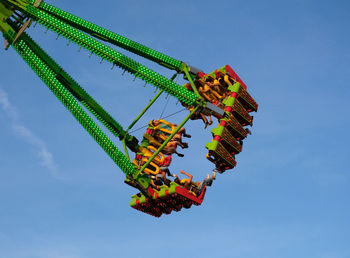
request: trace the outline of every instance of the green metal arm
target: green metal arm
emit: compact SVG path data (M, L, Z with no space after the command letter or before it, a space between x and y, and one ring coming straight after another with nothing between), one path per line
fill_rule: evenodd
M25 10L22 10L39 23L51 30L63 36L104 59L135 75L137 77L165 91L188 105L194 105L199 101L197 96L193 93L163 76L135 61L125 56L113 49L94 39L82 32L70 26L64 22L41 10L30 5L27 5Z
M186 77L190 83L191 86L193 90L198 97L198 98L202 98L201 97L194 83L190 74L189 73L188 66L184 64L182 68L182 71L185 73Z
M162 90L158 92L148 104L134 120L128 127L127 129L127 133L139 120L147 111L154 103L159 97L163 92L163 90Z
M136 174L134 174L134 178L136 178L153 160L164 148L174 136L183 126L191 117L198 109L200 106L195 107L190 113L177 127L174 131L163 143L145 164L138 170Z
M147 111L154 103L159 97L163 92L163 90L160 90L149 103L141 112L129 126L128 125L127 132L139 121L139 120ZM176 78L177 74L177 73L173 75L170 80L172 81Z
M140 56L144 57L168 68L178 71L182 70L181 69L182 62L152 49L129 39L117 34L85 20L44 2L41 2L38 8L45 11L59 19L64 21L68 24L95 37L125 49ZM32 4L36 1L32 0L30 1Z
M149 83L152 84L161 90L153 100L128 128L128 131L160 95L164 91L175 97L185 104L190 105L195 107L189 116L179 126L180 128L199 107L204 103L197 91L187 69L187 65L134 42L128 40L99 27L42 2L38 8L38 1L30 0L0 0L0 12L3 16L0 22L0 28L6 38L25 59L49 87L66 106L68 100L63 100L61 96L57 95L53 87L64 87L74 101L79 101L104 125L116 136L123 142L126 157L123 155L121 159L131 164L128 155L126 145L133 151L137 151L138 147L137 139L131 136L87 93L48 55L25 33L22 33L15 23L9 18L13 10L18 10L25 14L25 16L32 18L26 23L29 23L34 20L51 30L63 36L104 59L122 68ZM167 60L167 65L172 64L175 69L179 72L184 72L193 87L194 92L192 92L148 68L125 56L88 35L83 32L95 35L97 33L99 39L103 34L108 34L109 39L114 39L124 46L129 45L133 50L132 52L148 57L152 57L156 62ZM86 118L89 122L84 122L78 118L80 111L84 112L79 105L78 115L73 112L68 105L67 108L88 131L117 164L121 161L115 156L119 155L111 153L111 149L116 149L118 153L119 151L115 146L102 138L107 137L103 134L100 138L92 128L98 128L95 130L100 130L95 123L89 128L91 117ZM158 154L171 139L171 135L157 151L155 155L151 158L149 162ZM36 67L37 63L40 63L46 74L42 75L42 71ZM18 48L18 45L15 39L20 40L22 49ZM140 171L136 174L129 171L128 173L137 177ZM51 72L55 76L51 82ZM46 77L50 77L49 81Z
M130 149L134 151L138 149L138 142L136 138L126 133L120 124L103 109L91 96L56 63L46 52L42 50L38 44L34 41L24 32L22 36L26 43L40 58L42 60L56 73L56 77L75 98L79 101L107 128L117 137L121 140L125 139L126 144Z
M13 46L17 52L26 62L42 80L78 121L104 150L124 173L131 175L135 174L135 169L131 162L118 149L83 109L70 93L57 78L57 73L47 64L40 57L40 49L31 49L29 39L28 41L29 36L24 33Z
M168 93L187 105L197 105L204 101L200 97L200 96L173 82L163 76L135 61L127 57L113 49L94 39L80 30L82 28L77 29L66 23L66 19L62 20L60 16L53 16L50 12L40 8L40 6L46 6L46 9L52 9L54 13L61 13L58 8L51 8L43 2L39 6L39 8L33 5L38 1L30 0L0 0L10 7L7 9L18 9L29 17L51 30L86 49L117 66L127 71L141 79ZM90 22L85 24L82 20L77 19L77 22L84 23L84 27L94 30L108 32L101 28L93 26ZM185 72L183 68L185 64L178 61L176 65L178 71ZM122 39L124 45L134 46L133 42ZM145 49L139 53L154 53L149 49ZM159 57L163 55L156 53L153 54ZM70 15L69 17L74 20Z

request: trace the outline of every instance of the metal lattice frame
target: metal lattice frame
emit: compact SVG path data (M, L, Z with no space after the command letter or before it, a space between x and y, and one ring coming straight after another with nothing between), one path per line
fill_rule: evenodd
M111 43L155 62L179 73L182 72L194 87L187 65L180 61L133 41L59 9L42 1L34 0L0 0L0 29L8 44L13 46L17 52L80 123L111 158L127 175L132 175L137 182L142 170L136 171L129 159L126 147L135 152L139 147L137 139L129 134L128 131L163 91L170 94L186 105L193 106L195 111L205 104L196 90L192 92L184 87L161 75L104 44L100 40ZM161 90L154 99L126 130L115 120L33 40L23 31L33 22L36 22L63 37L107 61L119 67ZM82 105L88 110L110 131L124 143L125 156L102 131L87 113L83 110ZM21 13L23 20L12 21L11 17L15 11ZM181 125L189 119L188 115ZM161 152L161 146L156 153ZM140 184L145 183L141 180Z
M20 40L16 42L13 46L16 51L41 79L51 91L63 104L94 139L104 150L123 172L127 174L134 174L135 172L133 165L118 149L113 143L102 131L86 112L82 108L76 100L57 78L58 74L45 63L45 61L40 58L40 50L34 50L29 46L33 43L29 36L23 33Z

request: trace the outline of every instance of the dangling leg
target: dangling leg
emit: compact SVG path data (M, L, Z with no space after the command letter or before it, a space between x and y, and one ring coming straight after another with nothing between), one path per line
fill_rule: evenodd
M178 153L176 150L176 148L170 147L166 148L165 147L162 151L164 154L169 155L174 154L174 153L180 157L184 157L184 154Z
M183 149L188 148L188 143L183 142L179 141L177 141L177 144Z
M170 180L166 178L166 172L161 170L160 173L161 173L161 177L163 181L166 186L170 187L170 183L171 181ZM168 168L167 170L169 171Z
M212 117L211 115L207 116L209 117L209 125L213 124Z
M186 133L186 129L183 127L182 127L179 132L181 136L182 134L184 137L191 138L191 135L190 135Z
M182 135L179 133L178 133L175 135L174 136L171 142L174 142L174 144L179 145L180 145L180 147L184 149L184 148L188 148L188 143L183 142L182 139Z
M214 171L212 173L212 177L210 177L208 173L207 177L208 178L206 178L198 185L198 189L200 193L201 193L204 188L204 186L211 186L213 182L216 178L216 172Z
M205 115L201 113L200 114L201 118L205 124L205 128L207 128L209 124L207 119Z

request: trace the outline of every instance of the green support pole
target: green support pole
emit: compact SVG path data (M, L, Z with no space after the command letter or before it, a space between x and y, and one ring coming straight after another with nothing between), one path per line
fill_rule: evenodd
M168 143L173 137L182 127L190 118L197 110L200 106L198 106L194 108L190 113L178 126L175 130L164 142L151 157L141 168L141 169L136 172L136 174L134 174L134 178L138 178L136 177L146 168Z
M188 105L194 105L198 103L198 98L194 93L171 81L167 78L146 67L130 58L120 53L88 35L49 14L44 11L29 5L28 5L24 11L28 15L41 24L51 30L97 55L103 59L124 69L139 78L154 86L167 92L178 99L182 102Z
M130 162L130 158L127 148L125 138L123 138L122 141L124 152L125 156L129 159Z
M129 135L128 133L129 131L138 121L152 105L159 97L162 94L163 90L160 90L156 95L149 103L144 109L137 117L129 126L126 131L125 136L122 140L124 150L125 154L129 160L131 160L130 159L127 148L126 147L126 142L125 140L128 135Z
M152 60L151 56L157 58L166 58L163 61L171 63L176 67L183 69L193 88L194 92L189 91L185 88L171 81L165 77L122 54L107 46L99 41L94 39L85 33L83 27L90 30L106 33L102 28L94 27L92 23L85 23L84 20L71 16L65 18L61 17L62 12L60 10L42 3L38 7L33 5L36 0L2 0L0 1L9 4L12 9L17 9L33 20L73 42L99 56L103 59L129 72L135 76L160 89L168 93L187 105L198 105L202 100L199 95L188 72L187 65L179 61L156 52L153 53L149 48L145 47L141 50L139 45L134 45L132 41L122 38L118 39L123 46L136 47L139 55L147 53L151 55L147 57ZM77 19L74 21L78 23L82 26L76 28L66 20ZM44 6L48 7L42 9Z
M45 2L41 2L38 8L47 12L59 19L64 21L71 26L76 28L89 34L92 36L115 45L125 49L131 52L148 59L153 61L163 66L180 72L181 68L182 62L164 54L145 46L99 26L91 22L85 20L67 12ZM36 0L29 0L33 4Z
M126 138L126 133L120 124L107 112L74 80L61 67L35 42L24 32L21 37L26 40L25 41L39 56L57 75L57 78L66 88L79 101L109 130L117 137L121 140L122 139ZM132 137L129 137L126 141L130 149L136 149L138 148L133 141Z
M124 139L122 141L125 153L126 156L130 159L126 146L125 138L128 136L128 132L139 120L147 111L159 97L163 92L163 89L156 94L156 95L142 111L136 118L129 126L126 131ZM173 81L177 75L177 73L173 75L170 80Z
M17 52L26 62L63 104L94 139L103 149L123 172L130 175L136 173L135 169L131 162L118 149L113 143L82 108L71 94L56 77L58 75L39 57L41 56L34 52L39 50L36 49L32 50L26 42L27 37L23 37L24 33L13 46Z
M188 68L186 64L184 64L183 71L184 71L186 76L188 79L193 90L198 97L202 99L202 98L199 93L189 73Z
M126 131L128 134L128 132L139 120L147 111L152 105L159 97L163 92L163 90L160 90L156 95L142 111L129 126Z
M156 95L142 111L136 118L129 126L126 131L128 134L128 132L138 121L147 111L159 97L163 92L163 90L159 91ZM172 81L176 78L177 74L177 73L173 75L170 80Z

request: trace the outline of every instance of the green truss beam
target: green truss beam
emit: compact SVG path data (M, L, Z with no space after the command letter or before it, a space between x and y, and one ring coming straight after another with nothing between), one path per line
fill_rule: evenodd
M65 87L58 78L58 74L40 57L44 55L42 50L38 48L31 48L32 44L32 41L29 36L23 33L17 42L12 45L16 51L41 79L53 93L71 113L77 120L103 149L123 172L128 175L132 175L136 173L133 165L117 147L113 143L83 109L69 91Z
M144 57L166 67L177 71L181 71L182 67L182 62L145 46L99 26L95 24L80 18L45 2L41 2L38 8L65 22L71 26L76 28L102 40L125 49L140 56ZM34 0L29 1L34 5Z
M186 74L193 86L186 64L100 27L38 0L0 0L0 29L7 40L50 89L119 167L128 175L132 175L139 184L143 185L139 172L135 170L128 157L126 146L136 152L139 146L136 138L130 135L75 81L37 44L23 31L32 21L36 21L48 29L53 31L91 52L128 72L165 92L173 96L186 105L193 105L196 111L200 106L204 106L204 102L194 88L193 92L133 60L111 48L93 37L109 42L167 67ZM109 130L122 141L126 153L123 155L83 109L78 102L88 110ZM25 16L21 18L10 17L15 10ZM10 19L16 18L15 22Z
M150 69L126 56L107 46L97 40L62 21L47 13L29 4L23 11L39 23L49 29L53 31L93 53L125 70L137 77L168 93L188 105L198 105L200 99L192 92Z
M138 142L136 138L127 134L119 123L94 100L78 83L69 76L69 74L62 69L46 52L42 50L40 46L34 41L24 32L22 36L26 43L40 58L42 60L56 73L56 77L76 99L82 103L108 130L115 136L121 140L125 139L126 144L131 150L136 151L138 147Z

